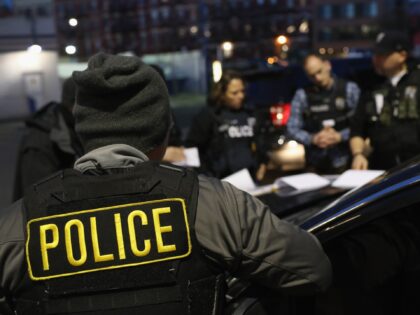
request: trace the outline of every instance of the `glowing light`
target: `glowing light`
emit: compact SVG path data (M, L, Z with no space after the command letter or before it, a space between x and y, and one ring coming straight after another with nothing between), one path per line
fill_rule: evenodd
M298 145L299 145L297 141L293 140L292 140L288 142L288 146L290 146L292 148L298 147Z
M233 44L230 42L225 42L221 44L223 45L222 46L223 50L224 50L228 51L233 49Z
M309 31L309 23L307 21L303 21L300 25L299 27L299 31L302 33L308 33Z
M193 26L190 28L190 32L193 34L196 34L198 31L198 27L197 26Z
M267 57L267 63L272 64L274 64L275 60L273 57L269 57L268 59Z
M327 49L328 54L333 54L334 53L334 49L332 48L328 48L328 51Z
M276 38L276 42L281 45L286 44L288 40L286 36L282 35L281 35Z
M31 53L41 53L42 51L42 47L40 45L34 44L27 48L27 51Z
M76 27L78 24L78 20L75 18L70 18L68 21L69 25L72 27Z
M282 47L282 51L287 52L289 50L289 46L287 45L283 45Z
M319 53L322 55L326 53L326 49L324 48L319 48Z
M291 26L288 26L286 30L288 33L292 33L295 32L296 28L294 25L289 25Z
M212 63L213 76L213 80L215 83L219 81L221 79L223 71L222 70L222 65L220 61L217 60Z
M75 46L73 45L69 45L65 47L65 50L68 55L72 55L76 53L77 50Z
M224 57L228 57L232 56L234 46L232 42L226 41L227 42L223 42L222 45L221 45Z

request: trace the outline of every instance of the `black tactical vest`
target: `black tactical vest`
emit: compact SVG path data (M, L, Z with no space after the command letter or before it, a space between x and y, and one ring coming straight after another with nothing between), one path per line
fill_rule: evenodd
M254 149L254 132L255 118L251 116L246 110L236 111L232 111L223 108L219 110L211 110L214 120L213 135L211 144L209 161L213 174L217 177L222 178L244 168L248 168L253 173L256 169L256 159Z
M324 126L322 125L327 124L338 131L347 128L349 125L349 107L347 103L347 96L346 90L347 82L341 79L337 78L335 80L335 85L332 91L322 90L315 86L312 86L305 89L307 99L308 107L304 114L305 128L308 132L313 133L319 132Z
M404 76L395 88L389 82L372 92L366 104L366 110L368 118L367 135L370 139L374 150L372 158L373 167L377 168L388 169L420 153L420 71L416 70Z
M29 294L16 301L17 314L99 314L103 315L138 314L220 314L224 281L219 271L211 270L203 257L195 235L194 225L198 194L198 181L195 173L185 169L155 162L145 162L134 168L119 169L111 174L98 176L83 174L74 170L66 170L56 174L36 185L24 200L27 218L26 229L26 255L29 275L34 288Z

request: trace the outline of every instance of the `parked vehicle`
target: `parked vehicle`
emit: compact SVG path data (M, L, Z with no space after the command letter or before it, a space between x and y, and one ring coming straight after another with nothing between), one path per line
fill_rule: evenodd
M261 295L261 291L250 289L232 304L234 310L242 310L238 314L279 314L279 308L282 314L314 314L318 315L363 314L418 314L420 307L420 294L418 288L420 278L420 156L386 173L363 187L347 193L321 211L312 208L290 215L284 219L288 220L315 234L321 242L332 263L334 278L333 283L329 290L315 297L289 298L274 293ZM240 285L236 283L232 292L239 292Z

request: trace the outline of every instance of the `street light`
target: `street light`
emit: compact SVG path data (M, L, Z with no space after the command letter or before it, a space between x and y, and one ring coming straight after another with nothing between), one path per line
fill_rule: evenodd
M303 21L300 25L299 27L299 31L302 33L308 33L309 31L309 25L308 21Z
M78 24L78 20L75 18L70 18L68 21L69 25L72 27L76 27Z
M76 53L77 50L75 46L73 45L69 45L65 47L65 50L68 55L72 55Z
M287 43L288 39L287 37L283 35L279 35L276 39L276 43L280 45L283 45Z
M223 42L221 46L222 48L223 53L223 57L231 57L232 55L234 46L232 42L226 41L224 42Z

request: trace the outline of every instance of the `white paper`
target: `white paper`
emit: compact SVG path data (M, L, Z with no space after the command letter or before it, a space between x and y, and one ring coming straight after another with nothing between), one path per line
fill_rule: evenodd
M275 190L276 192L277 186L274 184L269 184L267 185L258 186L254 189L249 191L250 194L254 196L258 196L266 194L273 193Z
M385 172L382 170L347 170L338 178L332 184L333 187L349 189L359 187L369 182L379 176Z
M306 173L302 174L282 177L279 180L291 186L299 191L306 191L318 189L325 187L330 185L330 181L314 173Z
M228 182L233 185L237 188L246 192L250 192L256 189L257 187L250 174L248 170L249 169L243 169L226 177L221 180L224 181Z
M197 167L200 167L201 163L200 162L199 152L197 147L193 147L189 148L184 148L184 150L185 160L174 162L172 163L179 166Z

